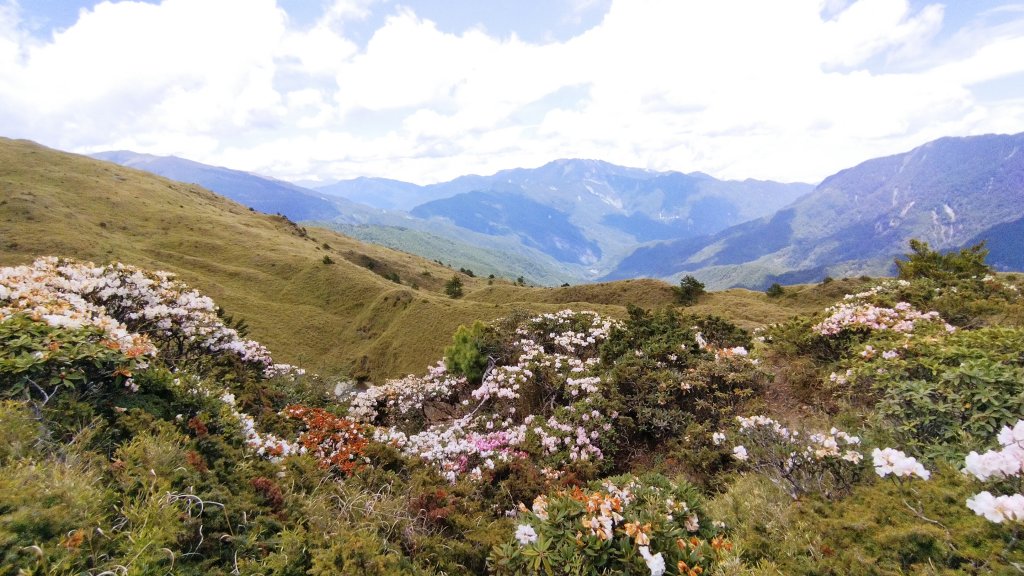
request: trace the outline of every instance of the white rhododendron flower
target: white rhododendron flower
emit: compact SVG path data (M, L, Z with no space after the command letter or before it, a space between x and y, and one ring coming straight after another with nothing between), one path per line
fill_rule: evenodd
M1020 473L1024 464L1024 449L1018 445L1010 445L998 451L988 451L982 454L972 451L965 458L965 465L964 472L969 473L979 480L984 481L1014 476Z
M1024 445L1024 420L1019 420L1011 429L1008 425L1003 427L997 437L999 444L1003 446L1010 446L1016 444Z
M967 499L967 507L978 515L983 516L990 521L995 523L1012 522L1024 522L1024 494L993 496L989 491L985 491Z
M521 546L526 546L537 541L538 535L532 526L525 524L520 524L516 530L515 537L519 542Z
M648 546L640 546L639 550L652 576L661 576L665 573L666 567L664 559L660 552L653 555L651 554Z
M1024 471L1024 420L1018 420L1013 427L1004 426L997 435L997 439L1002 448L998 450L990 450L982 454L972 451L965 458L964 473L972 475L980 481L997 480L1019 477ZM1018 494L995 496L986 490L967 499L966 506L977 514L995 523L1011 522L1016 523L1024 523L1024 495Z
M908 456L903 452L892 448L876 449L872 453L873 461L876 473L883 478L891 474L896 477L903 478L915 476L927 481L930 477L930 472L913 457Z

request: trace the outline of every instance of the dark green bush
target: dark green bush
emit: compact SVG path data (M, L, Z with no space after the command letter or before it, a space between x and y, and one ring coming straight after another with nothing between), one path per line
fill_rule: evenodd
M751 340L748 333L720 318L712 316L680 316L670 309L655 313L630 306L628 320L612 330L601 350L601 362L608 367L609 395L622 406L623 419L619 422L626 444L637 446L673 437L695 422L711 428L734 416L737 407L755 395L769 379L768 375L756 367L745 355ZM742 356L735 351L743 348Z
M993 271L984 263L988 253L984 242L959 251L943 254L930 248L927 242L913 239L910 242L911 253L905 255L905 260L895 259L899 278L909 280L921 278L927 278L941 283L948 284L960 280L979 279Z
M497 347L496 339L492 329L480 321L476 321L470 326L461 325L456 331L452 338L452 344L446 348L444 354L446 367L453 373L463 375L471 382L479 383L489 363L489 353Z
M446 282L445 287L445 293L452 298L460 298L463 294L463 284L461 279L456 275Z
M687 306L696 303L700 296L705 295L705 285L691 275L686 275L680 280L680 284L675 289L677 300L682 305Z

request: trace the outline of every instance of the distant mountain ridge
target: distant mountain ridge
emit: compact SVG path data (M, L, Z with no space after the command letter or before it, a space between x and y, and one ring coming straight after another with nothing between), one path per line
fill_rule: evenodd
M1019 267L1022 250L1021 219L1024 215L1024 134L939 139L902 154L870 160L827 178L813 191L773 215L738 225L708 236L661 243L640 248L626 258L605 279L630 278L640 276L672 278L691 273L718 287L739 286L762 288L774 281L803 282L820 280L824 275L877 274L892 272L892 257L906 252L910 238L925 240L937 249L953 249L982 240L990 240L1005 268Z
M478 191L464 193L448 198L427 203L413 209L412 215L427 219L436 216L448 218L455 225L484 234L496 236L511 235L516 237L526 246L540 250L562 262L581 263L587 265L597 262L601 256L601 249L596 242L587 238L585 232L570 222L567 214L551 207L513 193L487 192Z
M558 284L581 277L581 271L567 268L551 257L527 246L519 245L515 239L475 234L468 230L421 220L404 212L369 206L256 174L208 165L172 156L158 156L127 151L110 151L90 155L95 159L108 161L179 181L197 184L260 212L283 215L294 221L318 224L334 228L355 238L412 253L434 260L442 260L458 267L470 266L485 273L512 278L525 275L534 282ZM415 185L377 179L400 187Z
M424 186L383 178L361 178L344 181L313 190L254 174L173 157L112 150L91 156L177 180L195 183L259 211L283 214L291 219L331 226L356 236L433 259L443 259L456 265L489 257L495 265L484 267L493 273L547 283L587 281L612 270L620 258L642 243L712 233L745 220L766 214L812 189L811 185L753 181L720 181L701 173L660 172L619 166L596 160L556 160L538 168L518 168L500 171L490 176L466 175L451 181Z
M349 202L331 198L293 184L241 171L212 166L173 156L158 156L121 150L102 152L90 155L96 159L112 162L124 166L143 170L182 182L198 184L244 205L268 214L282 214L294 221L335 218L344 215L343 207L352 209Z
M500 171L490 176L469 175L415 189L411 185L383 179L361 179L362 193L354 180L320 189L347 193L349 198L372 203L365 190L385 190L377 205L398 206L423 219L438 219L478 233L518 238L524 246L534 248L567 265L586 266L582 279L591 279L612 269L620 258L640 244L656 240L684 238L716 232L729 226L770 213L813 189L812 185L754 181L721 181L701 173L660 172L620 166L597 160L562 159L532 169L520 168ZM429 199L415 206L409 206L416 198Z

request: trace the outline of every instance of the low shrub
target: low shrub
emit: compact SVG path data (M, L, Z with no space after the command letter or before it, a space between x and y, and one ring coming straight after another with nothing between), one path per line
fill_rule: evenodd
M594 574L601 573L659 575L669 572L675 574L699 574L713 569L720 552L731 545L716 534L704 512L696 490L685 483L672 482L659 475L649 474L641 476L624 475L592 483L585 489L565 490L538 496L529 510L523 507L515 533L493 551L488 561L490 571L496 575L569 573Z

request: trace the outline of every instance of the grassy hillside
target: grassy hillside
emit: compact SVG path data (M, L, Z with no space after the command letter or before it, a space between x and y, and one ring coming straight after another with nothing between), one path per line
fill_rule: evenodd
M421 370L440 356L446 341L437 334L451 334L459 324L503 315L509 307L466 300L452 300L443 294L443 284L454 274L450 269L410 255L361 243L330 231L300 227L280 217L261 214L202 189L81 156L59 152L28 142L2 139L0 151L0 265L26 263L41 255L68 256L102 263L118 261L177 273L181 279L213 297L230 314L247 319L254 337L269 346L278 359L328 373L350 372L355 376L377 379ZM485 282L463 276L466 292L470 294ZM384 277L397 273L401 285Z
M479 276L495 275L506 278L516 278L522 275L528 282L546 285L556 285L582 278L585 273L582 268L558 264L553 258L536 250L520 246L511 238L494 237L476 233L436 222L428 224L433 227L429 230L397 225L351 224L336 221L323 223L323 226L359 240L419 255L431 260L438 259L455 267L471 269ZM427 226L426 222L417 222L415 226ZM320 225L319 221L310 224Z
M824 284L811 284L788 286L781 297L771 298L764 293L745 289L734 289L710 292L701 297L696 304L682 309L689 314L710 314L720 316L746 329L752 329L787 320L798 314L808 314L827 306L847 293L853 293L870 284L869 280L855 279L844 279ZM473 292L472 299L491 303L552 304L577 306L581 303L587 303L589 308L621 316L621 306L628 304L654 310L675 304L676 295L672 286L660 280L648 279L633 279L604 283L586 284L557 288L524 288L504 284L484 287Z

